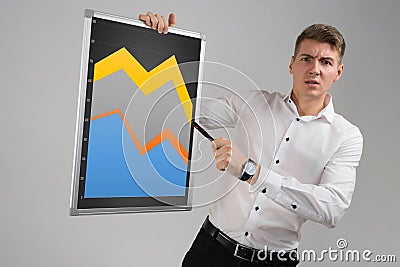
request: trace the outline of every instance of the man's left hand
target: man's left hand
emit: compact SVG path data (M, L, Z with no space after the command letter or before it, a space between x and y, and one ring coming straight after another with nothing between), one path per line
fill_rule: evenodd
M176 24L176 19L174 14L173 13L169 14L168 21L167 21L166 17L157 13L153 15L153 12L149 11L145 14L140 14L139 16L139 20L143 21L146 25L150 27L154 30L156 30L160 33L164 33L164 34L168 33L168 27L174 27Z

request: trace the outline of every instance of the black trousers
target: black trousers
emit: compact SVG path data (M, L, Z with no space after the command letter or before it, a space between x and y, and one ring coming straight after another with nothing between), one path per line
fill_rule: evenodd
M295 263L288 264L288 262L280 261L282 262L263 263L259 263L251 262L244 260L238 258L233 255L224 247L214 239L202 228L201 228L193 243L191 247L185 256L182 263L182 267L217 267L224 266L231 267L229 266L246 267L291 267L298 265Z

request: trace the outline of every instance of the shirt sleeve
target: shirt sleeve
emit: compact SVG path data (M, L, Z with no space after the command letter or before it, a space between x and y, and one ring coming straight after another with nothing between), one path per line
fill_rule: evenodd
M346 138L341 144L324 168L320 183L318 185L302 183L294 177L286 177L262 165L257 182L250 187L250 191L261 189L264 194L271 199L285 208L306 219L309 219L331 228L335 227L350 205L353 192L355 187L356 175L356 169L359 164L362 152L363 144L363 138L358 128L354 127L351 132L345 133Z
M217 129L225 127L232 128L236 127L239 120L238 111L242 105L241 97L235 94L229 94L216 98L206 98L201 100L199 121L202 126L207 129Z

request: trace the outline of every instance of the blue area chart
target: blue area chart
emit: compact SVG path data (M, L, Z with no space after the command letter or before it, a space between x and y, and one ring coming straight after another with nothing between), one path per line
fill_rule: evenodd
M117 114L113 114L102 118L91 121L90 127L86 179L84 198L136 197L179 196L184 196L186 191L186 185L187 165L167 139L163 141L143 155L140 154L125 125L121 117Z

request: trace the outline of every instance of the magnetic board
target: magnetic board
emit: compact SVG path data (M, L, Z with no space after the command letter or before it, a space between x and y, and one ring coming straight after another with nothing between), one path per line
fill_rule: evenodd
M143 22L90 10L85 10L83 44L81 62L81 70L75 141L70 215L181 210L191 210L190 176L194 130L190 122L198 113L198 105L196 99L200 97L202 69L204 60L205 35L171 27L168 34L161 34L145 25Z

